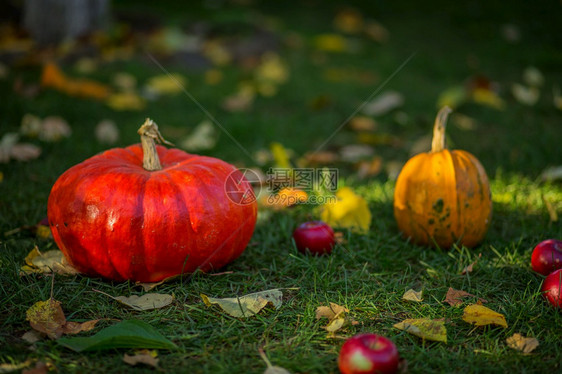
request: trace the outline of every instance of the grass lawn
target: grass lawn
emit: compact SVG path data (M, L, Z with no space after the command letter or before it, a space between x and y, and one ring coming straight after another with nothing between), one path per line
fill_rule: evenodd
M125 365L122 354L134 352L130 349L77 354L46 338L31 346L20 337L30 329L25 312L35 303L53 297L61 303L68 320L81 321L103 318L94 332L127 318L146 321L179 346L177 350L158 352L160 369L172 373L261 373L266 367L258 352L262 347L271 362L294 373L338 373L337 358L344 339L361 332L373 332L392 338L411 373L445 372L550 373L562 371L562 314L549 306L539 294L543 277L530 270L531 249L540 241L551 238L562 239L562 225L552 217L552 211L562 214L562 186L559 181L543 182L540 176L545 168L562 164L562 111L553 105L553 89L562 85L561 35L555 19L561 4L543 2L494 5L436 3L432 5L414 3L354 5L366 19L376 18L388 31L388 41L379 44L364 34L345 35L331 24L342 6L335 3L309 2L296 6L255 2L250 6L218 2L185 11L182 6L169 4L154 6L129 1L113 3L115 12L141 23L158 20L163 26L185 27L203 19L219 36L253 40L252 27L258 24L277 40L277 52L290 75L273 96L257 95L249 111L226 111L222 104L253 71L239 61L219 66L146 54L140 45L133 56L100 63L89 75L75 71L75 60L62 58L61 68L71 76L83 76L110 84L116 72L129 72L141 84L163 71L149 56L154 56L165 69L187 77L187 92L158 98L139 111L116 111L101 101L73 97L49 88L30 98L13 92L16 78L30 84L40 79L40 65L6 64L9 73L0 82L0 135L18 131L23 114L62 116L71 126L72 136L53 143L22 137L22 141L39 145L43 152L37 160L0 163L0 363L19 363L28 359L52 363L62 373L93 373L154 372L150 367ZM46 216L50 188L64 170L109 147L95 140L94 127L103 119L115 120L120 130L119 147L139 142L136 130L147 116L157 121L165 138L177 144L210 113L221 128L216 146L202 153L223 159L240 167L257 167L256 154L278 141L293 152L293 161L318 148L335 152L358 141L349 126L341 126L372 94L391 90L401 94L405 102L397 109L376 117L376 134L396 141L371 144L372 151L383 160L381 172L361 179L350 162L337 161L341 185L349 186L366 199L373 217L369 231L363 235L342 230L345 241L328 257L301 256L292 243L291 232L301 222L318 217L316 206L305 205L274 212L262 207L254 235L242 256L216 274L197 273L159 286L153 292L173 294L176 300L167 308L140 312L129 309L93 289L112 295L140 295L145 293L133 283L117 283L80 276L56 277L51 291L52 278L46 274L19 276L25 257L36 244L41 251L57 248L55 243L18 227L33 225ZM448 128L449 146L470 151L481 161L491 180L493 219L484 243L475 248L455 247L448 251L417 247L402 238L393 216L394 181L386 170L405 163L416 140L430 133L439 95L449 88L474 82L475 75L497 87L503 110L470 101L458 106ZM206 307L199 296L232 297L274 288L286 288L280 309L269 307L251 318L233 318L215 307ZM394 324L408 318L445 318L448 344L430 342L393 328ZM475 327L462 320L464 306L485 298L486 306L504 315L509 327ZM535 105L523 104L511 94L512 83L523 83L523 71L533 65L545 76ZM316 320L315 308L332 302L346 307L356 323L344 326L334 337L327 337L326 320ZM505 339L516 333L536 338L541 345L527 356L508 347ZM318 34L335 34L347 37L343 52L330 52L314 47ZM455 308L443 301L449 287L474 294ZM424 291L421 304L402 300L403 292L411 288ZM220 71L223 80L211 86L205 79L205 72L211 68ZM510 42L501 33L507 23L516 28L520 38ZM463 275L461 270L477 260L473 271ZM271 161L259 166L266 170Z

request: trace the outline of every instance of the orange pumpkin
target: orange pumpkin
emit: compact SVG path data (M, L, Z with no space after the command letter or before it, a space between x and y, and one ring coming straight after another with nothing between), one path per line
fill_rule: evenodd
M477 245L484 237L491 221L492 207L491 195L488 178L483 167L476 157L463 150L449 150L445 148L445 134L446 120L451 110L448 106L439 111L435 121L431 152L415 155L404 166L397 179L394 196L394 214L399 228L405 236L417 244L445 248L449 248L455 243L469 247Z

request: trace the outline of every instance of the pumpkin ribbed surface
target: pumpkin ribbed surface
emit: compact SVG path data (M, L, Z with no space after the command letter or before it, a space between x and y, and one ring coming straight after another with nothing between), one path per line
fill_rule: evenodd
M491 220L492 204L488 178L480 162L471 153L461 150L450 151L439 145L444 143L444 123L439 123L440 127L438 132L443 139L436 141L431 152L419 154L410 159L402 169L396 182L394 198L394 214L399 228L405 236L417 244L448 248L456 243L469 247L475 246L484 238ZM448 112L444 114L440 112L440 120L444 121Z
M252 236L257 216L257 203L239 205L229 199L225 190L251 191L251 187L235 167L215 158L191 155L177 149L156 148L162 166L162 170L148 171L143 168L143 150L139 144L124 148L116 148L95 156L67 170L56 182L49 197L48 206L49 223L56 243L72 264L82 273L117 280L132 280L144 282L155 282L168 277L197 270L207 271L221 267L240 256Z

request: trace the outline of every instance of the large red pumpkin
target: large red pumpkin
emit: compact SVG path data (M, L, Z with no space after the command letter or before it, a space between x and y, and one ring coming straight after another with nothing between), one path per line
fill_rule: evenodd
M162 139L154 122L148 119L140 130L142 145L111 149L74 166L61 175L53 187L48 202L48 218L55 242L73 266L84 274L116 280L132 280L144 282L155 282L175 275L192 272L198 269L205 271L220 268L240 256L251 238L257 218L257 206L255 199L235 200L239 196L254 196L251 186L234 166L215 158L188 154L180 150L155 145L154 140Z

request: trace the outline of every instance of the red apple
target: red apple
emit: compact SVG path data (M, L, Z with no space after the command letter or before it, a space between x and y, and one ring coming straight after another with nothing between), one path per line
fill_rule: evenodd
M338 363L340 372L344 374L368 374L375 373L386 374L397 373L399 362L399 356L397 348L392 341L385 337L370 333L356 335L347 340L343 345L340 351Z
M310 253L318 255L331 253L331 252L335 244L334 230L328 225L321 221L312 221L303 223L296 228L293 233L293 237L298 250L304 254L308 250Z
M534 248L531 261L532 269L540 274L547 275L556 270L562 268L562 241L553 239L549 239L541 242Z
M556 308L562 308L562 269L558 269L550 274L546 277L541 288L544 297L548 300L550 304Z

